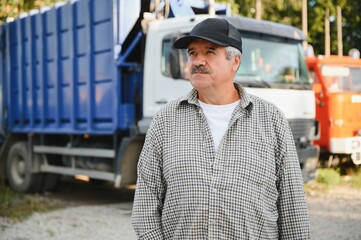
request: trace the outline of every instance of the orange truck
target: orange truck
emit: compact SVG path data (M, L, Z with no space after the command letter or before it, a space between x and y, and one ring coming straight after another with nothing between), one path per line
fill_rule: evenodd
M316 118L319 122L320 126L320 138L314 142L319 145L321 150L320 155L321 162L325 163L329 166L336 166L342 163L351 161L357 165L361 164L361 60L358 53L357 57L343 56L330 56L306 57L306 61L308 66L311 77L314 81L314 89L316 101Z

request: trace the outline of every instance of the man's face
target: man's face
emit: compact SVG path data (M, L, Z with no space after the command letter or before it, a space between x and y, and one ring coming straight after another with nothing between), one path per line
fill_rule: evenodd
M187 49L188 57L188 63L189 79L193 87L199 91L205 90L216 89L220 88L225 83L233 82L234 75L237 70L239 62L239 57L227 60L225 47L204 40L198 39L200 40L195 40L190 43Z

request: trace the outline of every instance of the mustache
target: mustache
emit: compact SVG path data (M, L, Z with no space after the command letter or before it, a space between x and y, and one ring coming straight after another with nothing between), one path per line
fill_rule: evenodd
M193 67L192 67L191 71L192 75L194 73L201 73L208 74L209 72L209 71L206 67L202 66L195 66Z

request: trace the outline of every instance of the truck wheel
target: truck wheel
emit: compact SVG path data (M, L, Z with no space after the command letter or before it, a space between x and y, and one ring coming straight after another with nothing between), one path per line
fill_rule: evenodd
M39 191L50 191L56 188L58 184L60 177L60 175L59 174L49 173L41 173L42 178L41 181L41 186L39 189ZM33 157L33 162L35 169L40 169L40 167L45 161L45 155L43 154L34 154ZM49 160L51 163L58 160L59 159L55 159L54 160L55 156L47 156Z
M21 192L34 192L39 190L41 186L42 176L40 173L32 173L31 161L29 160L29 156L26 142L18 142L11 146L7 159L6 164L6 172L8 181L10 186L14 191Z

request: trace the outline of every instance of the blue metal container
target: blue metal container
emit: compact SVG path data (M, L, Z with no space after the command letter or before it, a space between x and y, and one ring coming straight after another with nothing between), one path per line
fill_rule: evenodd
M142 70L126 76L122 74L121 66L127 60L119 61L123 57L114 51L119 43L118 30L116 26L121 19L119 15L119 1L107 0L82 0L60 6L35 14L18 18L14 21L1 26L2 36L1 42L7 46L1 52L2 57L0 63L3 105L3 123L9 132L18 132L82 134L112 134L117 131L127 129L134 124L134 94L138 87L133 84L142 84Z

